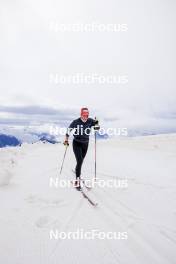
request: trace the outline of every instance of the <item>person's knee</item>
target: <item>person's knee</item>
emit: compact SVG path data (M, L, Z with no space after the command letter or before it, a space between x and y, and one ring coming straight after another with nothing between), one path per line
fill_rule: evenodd
M78 159L77 162L78 167L80 164L82 164L83 160L82 159Z
M80 167L81 167L83 162L83 158L79 159L77 162L77 166Z

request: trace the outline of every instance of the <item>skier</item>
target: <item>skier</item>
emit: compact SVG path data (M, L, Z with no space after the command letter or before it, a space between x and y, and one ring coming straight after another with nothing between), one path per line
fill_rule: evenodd
M74 137L73 142L73 150L77 162L75 170L76 176L75 186L79 188L80 187L80 183L81 169L82 165L88 149L90 132L91 132L91 128L94 127L94 130L99 130L100 128L99 123L98 125L98 120L90 118L89 117L89 112L88 108L84 107L85 108L81 108L80 118L73 120L69 127L68 127L64 143L64 145L68 146L69 144L68 140L71 130L75 130L73 134Z

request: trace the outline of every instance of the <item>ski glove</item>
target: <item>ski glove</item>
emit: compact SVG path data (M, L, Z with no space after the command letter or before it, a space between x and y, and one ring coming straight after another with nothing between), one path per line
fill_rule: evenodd
M99 125L95 125L94 128L95 131L97 131L101 128L100 127Z
M69 144L68 140L66 140L62 143L66 146L69 146Z
M97 119L95 122L94 130L97 131L100 129L99 122Z

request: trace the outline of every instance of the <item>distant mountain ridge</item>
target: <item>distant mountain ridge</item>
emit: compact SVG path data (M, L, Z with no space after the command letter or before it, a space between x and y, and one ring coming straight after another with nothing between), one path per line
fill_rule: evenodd
M9 127L0 129L0 148L2 148L8 146L18 146L24 143L28 143L31 144L39 141L43 142L47 142L51 144L55 144L63 141L63 136L50 134L48 131L40 129L40 131L38 131L34 128L35 129L30 129L24 128L18 129L8 128ZM127 137L148 136L152 135L161 134L173 133L174 130L169 130L166 128L160 129L158 132L157 128L149 128L141 127L139 128L129 128L128 131ZM97 139L100 140L105 140L110 137L112 137L107 134L102 135L99 133L97 133ZM93 136L90 137L93 138Z
M28 141L27 141L24 139L15 135L11 135L3 133L1 133L0 136L0 148L6 147L9 146L19 146L23 143L26 142L30 143L34 143L38 141L47 142L53 144L55 144L59 142L58 139L54 138L56 137L47 133L32 133L31 132L31 137L29 140L29 133L28 136ZM36 137L34 139L33 136L35 134Z
M3 134L0 134L0 148L2 148L8 146L17 146L21 145L21 143L15 136Z

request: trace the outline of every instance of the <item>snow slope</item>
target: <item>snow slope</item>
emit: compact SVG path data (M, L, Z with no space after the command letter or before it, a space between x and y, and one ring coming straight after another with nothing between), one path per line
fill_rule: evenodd
M113 179L127 180L129 188L101 188L97 186L88 193L98 202L98 207L94 208L74 188L50 188L49 183L51 178L72 179L73 175L71 171L74 166L75 162L71 146L69 147L62 175L58 174L65 147L61 144L53 145L40 143L30 144L25 144L21 147L0 149L0 235L0 262L4 264L40 264L54 264L58 263L69 264L90 263L113 264L117 263L128 264L134 263L167 264L175 263L176 255L176 182L175 174L176 168L176 134L142 137L121 140L115 139L104 141L98 141L97 154L97 177L104 180ZM97 229L106 232L112 231L128 233L128 240L98 240L50 240L49 234L51 230L67 231L74 231L78 228L87 231ZM90 142L89 151L84 164L82 176L88 179L92 179L94 170L93 155L93 142Z

